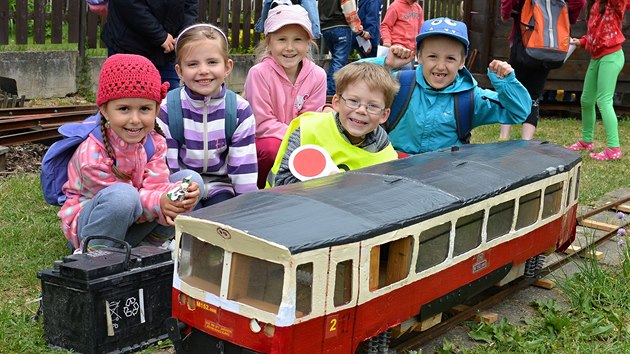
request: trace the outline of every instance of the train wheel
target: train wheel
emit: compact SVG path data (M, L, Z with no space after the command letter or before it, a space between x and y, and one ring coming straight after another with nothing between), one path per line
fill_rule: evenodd
M361 343L358 348L356 354L395 354L395 352L389 348L390 339L390 335L389 331L386 331L365 341Z
M544 254L540 254L531 258L527 260L525 264L524 277L527 278L533 278L537 277L544 264L546 257Z

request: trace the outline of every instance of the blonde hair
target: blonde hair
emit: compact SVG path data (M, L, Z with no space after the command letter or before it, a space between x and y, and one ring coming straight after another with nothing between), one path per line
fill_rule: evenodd
M364 81L371 90L377 90L383 92L385 100L385 107L389 108L393 102L394 98L400 87L398 81L394 79L389 71L381 66L373 63L360 61L346 65L334 74L334 78L336 85L336 94L341 94L352 84L358 81Z
M176 63L181 65L182 53L185 50L186 46L196 41L205 39L210 40L216 40L220 41L221 53L222 56L226 62L229 60L229 51L227 37L220 28L210 24L199 24L195 25L192 25L181 32L177 39L175 50L176 52Z

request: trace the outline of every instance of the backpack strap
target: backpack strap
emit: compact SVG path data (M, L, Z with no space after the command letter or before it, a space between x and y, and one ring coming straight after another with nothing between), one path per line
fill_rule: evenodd
M416 70L401 70L394 75L400 84L400 88L393 101L388 119L384 127L387 132L391 132L396 127L403 115L411 98L416 83L415 78L416 74Z
M235 93L231 89L226 89L225 102L225 127L226 145L229 147L231 144L232 137L236 129L237 121L237 98Z
M464 144L469 144L471 135L472 125L474 110L474 87L468 90L459 92L454 95L454 109L457 128L458 139Z
M167 96L167 102L168 124L170 135L174 139L178 142L179 146L183 145L184 141L183 122L183 116L180 93L182 88L179 87L172 90L168 91Z

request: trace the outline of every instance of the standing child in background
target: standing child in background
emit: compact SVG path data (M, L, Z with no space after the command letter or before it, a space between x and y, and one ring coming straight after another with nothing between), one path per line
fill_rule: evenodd
M381 0L357 0L358 14L365 32L366 30L370 35L370 46L369 50L365 50L359 43L357 39L358 35L356 35L352 43L352 48L355 49L362 58L372 57L376 57L381 38L380 33L380 25L382 2Z
M155 0L151 1L107 0L108 15L101 34L102 41L107 45L109 56L119 53L143 55L149 59L156 67L160 73L162 80L170 82L170 90L180 86L175 67L175 39L180 32L197 21L198 13L198 0Z
M404 108L398 124L389 132L389 136L396 150L408 154L415 154L452 147L464 143L459 139L454 100L460 92L472 90L472 118L470 124L472 128L483 125L496 123L509 124L521 123L530 112L531 101L526 89L516 79L512 68L507 62L494 60L488 66L488 76L495 91L480 88L470 72L465 67L465 60L468 52L469 44L466 24L445 17L425 21L417 38L417 59L419 64L415 70L415 79L408 105ZM389 68L399 68L410 62L414 58L408 49L398 45L390 47L387 57L380 57L362 60L378 63Z
M265 22L265 40L258 45L258 63L249 70L245 83L244 95L252 107L256 120L256 145L258 161L258 188L264 188L267 175L272 166L289 123L303 112L320 110L326 100L326 72L312 61L311 54L314 45L310 22L304 9L297 5L278 5L271 10Z
M200 184L201 196L200 205L205 207L256 189L257 167L255 141L255 120L248 101L237 95L236 110L236 127L231 138L226 136L226 118L227 112L225 79L230 73L233 67L233 61L229 58L227 37L218 27L208 24L198 24L186 28L178 37L176 47L176 70L185 86L178 92L182 110L182 123L169 122L168 100L163 101L159 115L159 123L166 136L168 145L167 164L177 180L192 174L192 180ZM177 124L183 127L183 137L174 137L170 128Z
M616 160L622 157L618 133L618 123L616 114L613 107L613 100L617 78L624 65L625 61L622 45L625 39L622 29L624 15L625 11L630 10L630 0L596 0L591 7L588 22L586 35L580 38L571 38L571 43L588 51L591 57L585 76L581 99L582 119L582 138L566 148L576 151L585 150L594 151L594 129L596 120L595 103L598 106L606 133L607 148L598 153L591 153L590 157L597 160Z
M417 0L395 0L387 10L380 26L380 30L383 46L390 47L393 45L400 45L412 51L416 50L416 43L415 39L419 32L424 22L423 11Z
M521 136L523 140L530 140L534 137L539 117L539 102L543 94L546 80L550 70L544 63L531 63L523 61L522 49L523 45L522 40L520 15L524 4L524 0L501 0L501 17L502 21L506 22L513 18L514 20L512 31L509 37L511 50L510 55L509 62L515 70L516 77L527 89L530 95L532 104L531 112L523 124ZM586 0L567 0L568 15L570 24L575 24L583 7L586 3ZM510 136L511 125L501 125L499 140L509 140Z
M385 131L380 125L387 121L395 94L399 90L399 85L386 69L373 63L357 62L345 66L334 75L338 92L333 96L332 106L335 111L323 113L317 112L305 113L292 121L285 136L268 179L269 187L299 182L298 178L291 173L288 160L294 150L303 145L312 144L324 148L336 166L344 170L352 170L396 159L397 155Z
M125 54L116 54L106 60L100 72L96 103L99 107L102 141L92 134L78 146L68 165L68 180L62 189L67 197L58 214L61 219L63 232L74 248L78 248L81 241L87 237L105 235L127 242L135 247L159 225L173 225L173 220L179 213L191 210L197 202L199 191L196 183L190 185L183 201L171 201L166 194L177 185L169 181L169 171L165 162L166 142L156 122L159 105L168 88L168 83L161 85L159 72L149 60L139 55ZM146 139L151 139L156 150L149 160L143 145ZM97 241L89 245L111 245L110 241Z
M353 41L357 41L355 35L369 41L371 35L368 31L364 30L357 12L356 4L354 0L318 0L318 7L322 36L327 47L331 54L331 58L327 74L327 95L334 95L336 91L334 78L334 73L347 64L348 58L352 48Z

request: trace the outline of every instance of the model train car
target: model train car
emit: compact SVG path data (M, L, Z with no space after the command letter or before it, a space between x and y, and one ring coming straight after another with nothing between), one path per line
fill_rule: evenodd
M339 353L376 352L374 348L386 346L390 333L398 334L510 276L522 275L524 264L542 254L565 248L574 240L581 159L578 154L549 143L520 141L482 145L466 145L445 151L433 152L309 181L243 195L218 205L179 216L176 220L177 255L172 293L173 317L169 319L169 334L178 352L207 352L216 348L222 353Z

